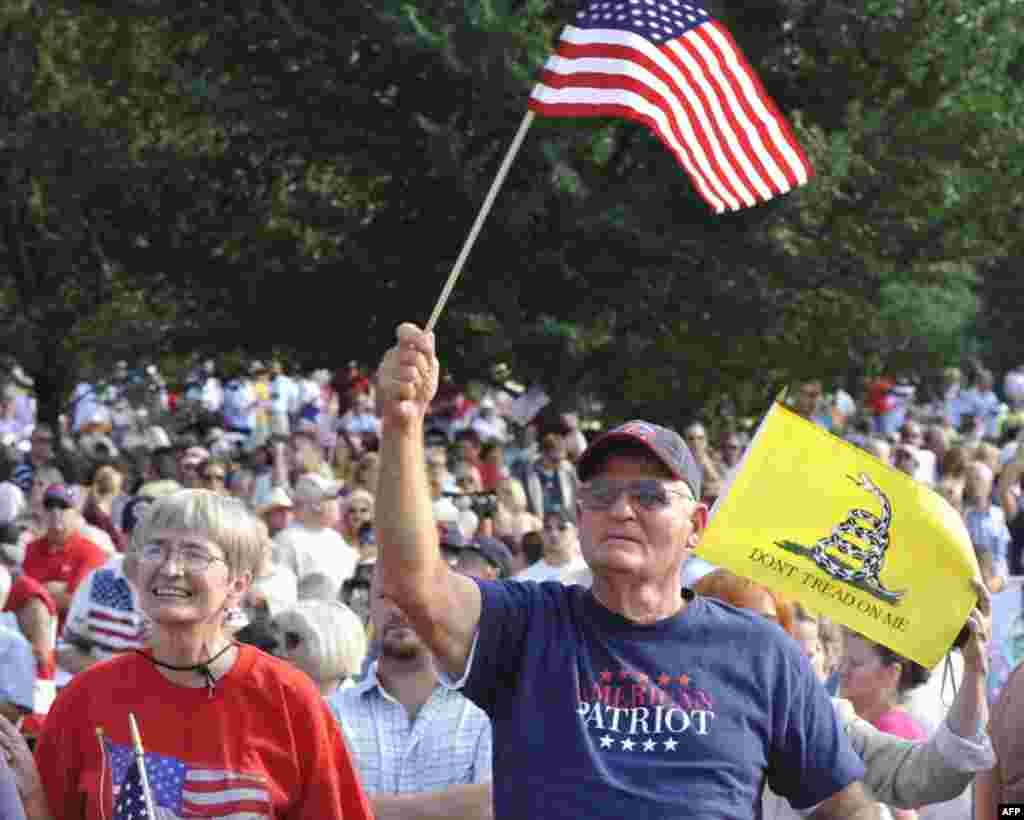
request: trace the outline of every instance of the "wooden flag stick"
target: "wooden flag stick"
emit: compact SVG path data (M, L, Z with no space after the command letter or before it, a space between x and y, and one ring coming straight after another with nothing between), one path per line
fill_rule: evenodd
M135 717L133 713L129 713L128 717L136 762L139 770L142 790L148 818L156 819L156 813L145 764L144 753L141 737Z
M535 115L533 111L528 109L496 175L465 242L425 328L427 332L432 331L461 273L463 267L494 202L497 194L532 123Z

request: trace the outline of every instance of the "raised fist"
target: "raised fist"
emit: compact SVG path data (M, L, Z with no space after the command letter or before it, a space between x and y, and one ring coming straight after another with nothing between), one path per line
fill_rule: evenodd
M422 422L437 391L439 367L434 350L434 334L425 332L415 325L404 323L397 328L397 344L385 353L378 374L377 403L378 413L385 422L405 426L417 422Z

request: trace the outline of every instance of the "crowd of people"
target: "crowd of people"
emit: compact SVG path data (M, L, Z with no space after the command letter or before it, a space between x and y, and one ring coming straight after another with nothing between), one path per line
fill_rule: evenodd
M1020 673L1011 677L989 727L986 695L990 598L1021 572L1024 526L1019 500L1024 469L1024 370L1008 373L1000 399L991 373L976 367L965 386L954 369L931 402L920 401L910 378L878 379L855 396L810 378L792 389L792 409L934 488L962 513L983 570L968 643L954 654L955 699L946 698L940 675L695 556L711 510L741 465L751 426L724 416L690 421L676 432L640 421L587 437L575 413L530 423L504 385L468 392L438 367L431 336L405 325L378 369L288 374L280 362L252 362L229 378L204 361L178 390L169 388L154 365L119 363L107 383L79 383L55 428L36 418L29 379L14 369L0 390L0 784L1 817L6 774L24 817L44 818L223 816L453 818L598 816L786 817L816 805L819 817L988 818L1023 780L1020 712L1006 707L1024 697ZM146 751L139 766L127 714L137 717ZM148 790L160 805L151 816L141 800ZM968 786L979 771L978 800Z

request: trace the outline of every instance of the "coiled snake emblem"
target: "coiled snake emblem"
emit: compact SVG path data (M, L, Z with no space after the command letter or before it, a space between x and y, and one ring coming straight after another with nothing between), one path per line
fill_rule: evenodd
M835 579L865 587L880 598L894 602L900 599L905 593L886 589L881 583L880 576L887 549L890 545L889 530L892 520L892 508L888 499L866 474L862 473L857 476L846 476L859 487L875 496L881 505L881 516L864 509L857 508L851 509L845 521L834 527L830 535L817 540L811 549L811 556L816 565ZM831 549L861 564L856 570L828 553ZM852 536L868 546L864 548L849 540Z

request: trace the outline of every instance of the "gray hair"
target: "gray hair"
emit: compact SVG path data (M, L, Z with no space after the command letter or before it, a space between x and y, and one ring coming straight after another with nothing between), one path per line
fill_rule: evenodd
M225 560L233 577L248 574L254 578L262 574L270 556L271 546L266 527L240 500L210 491L189 489L176 492L159 499L149 506L131 536L129 554L132 558L157 532L165 530L185 530L199 534L217 544L225 552Z
M302 669L318 683L342 679L359 673L367 652L367 636L362 621L350 608L339 601L304 600L282 612L274 619L275 625L283 632L291 629L299 633L308 645L305 660L306 665L319 667Z

